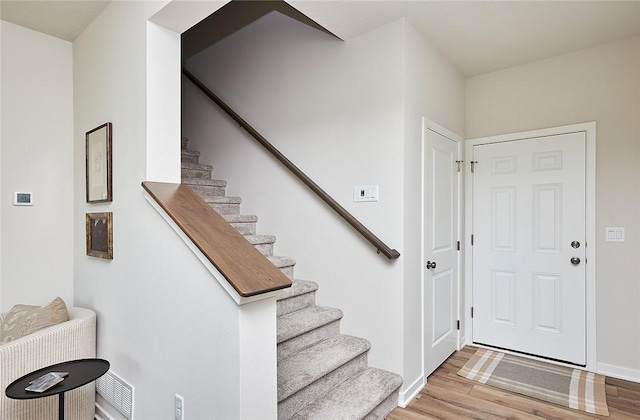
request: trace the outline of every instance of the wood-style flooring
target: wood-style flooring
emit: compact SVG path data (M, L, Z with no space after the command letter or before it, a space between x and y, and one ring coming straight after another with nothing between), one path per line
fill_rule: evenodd
M397 408L388 416L386 420L459 419L555 419L561 420L606 419L614 420L625 419L640 419L640 384L611 378L606 378L606 391L610 417L597 416L534 399L518 394L505 391L461 377L456 373L476 351L476 347L465 347L463 350L456 352L428 378L426 386L416 398L405 408Z

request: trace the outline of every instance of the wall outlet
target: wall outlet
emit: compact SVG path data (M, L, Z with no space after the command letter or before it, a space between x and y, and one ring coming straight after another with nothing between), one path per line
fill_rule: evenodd
M184 399L181 395L175 394L175 402L174 406L175 416L175 420L184 420Z

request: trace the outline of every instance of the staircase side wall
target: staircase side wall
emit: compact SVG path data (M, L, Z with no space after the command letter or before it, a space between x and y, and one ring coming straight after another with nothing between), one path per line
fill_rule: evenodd
M270 14L213 46L187 62L187 67L349 211L391 247L403 252L403 83L403 21L395 22L344 43L279 14ZM316 281L320 284L317 304L341 308L344 312L342 332L371 340L370 364L397 373L402 371L403 328L402 323L403 257L393 262L376 253L375 249L225 116L189 83L183 82L183 134L201 154L201 163L214 165L213 177L228 180L227 195L243 197L242 213L259 215L258 233L277 235L276 253L297 259L296 277ZM380 201L372 203L353 203L353 186L379 184Z

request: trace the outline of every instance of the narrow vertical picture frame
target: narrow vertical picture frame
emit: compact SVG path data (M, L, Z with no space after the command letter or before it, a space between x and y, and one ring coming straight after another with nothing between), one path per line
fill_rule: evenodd
M102 213L86 213L86 255L111 260L113 259L113 217L111 212L106 212Z
M86 133L86 144L85 148L86 160L86 203L104 202L108 202L112 201L112 124L108 122Z

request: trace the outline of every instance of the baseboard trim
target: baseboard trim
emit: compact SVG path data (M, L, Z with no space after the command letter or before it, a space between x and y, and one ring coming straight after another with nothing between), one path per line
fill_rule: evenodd
M425 384L424 380L424 376L421 375L418 379L411 384L407 389L399 393L399 398L398 405L404 409L420 392L424 388Z
M607 376L619 379L640 383L640 370L636 370L603 363L597 363L597 373Z

